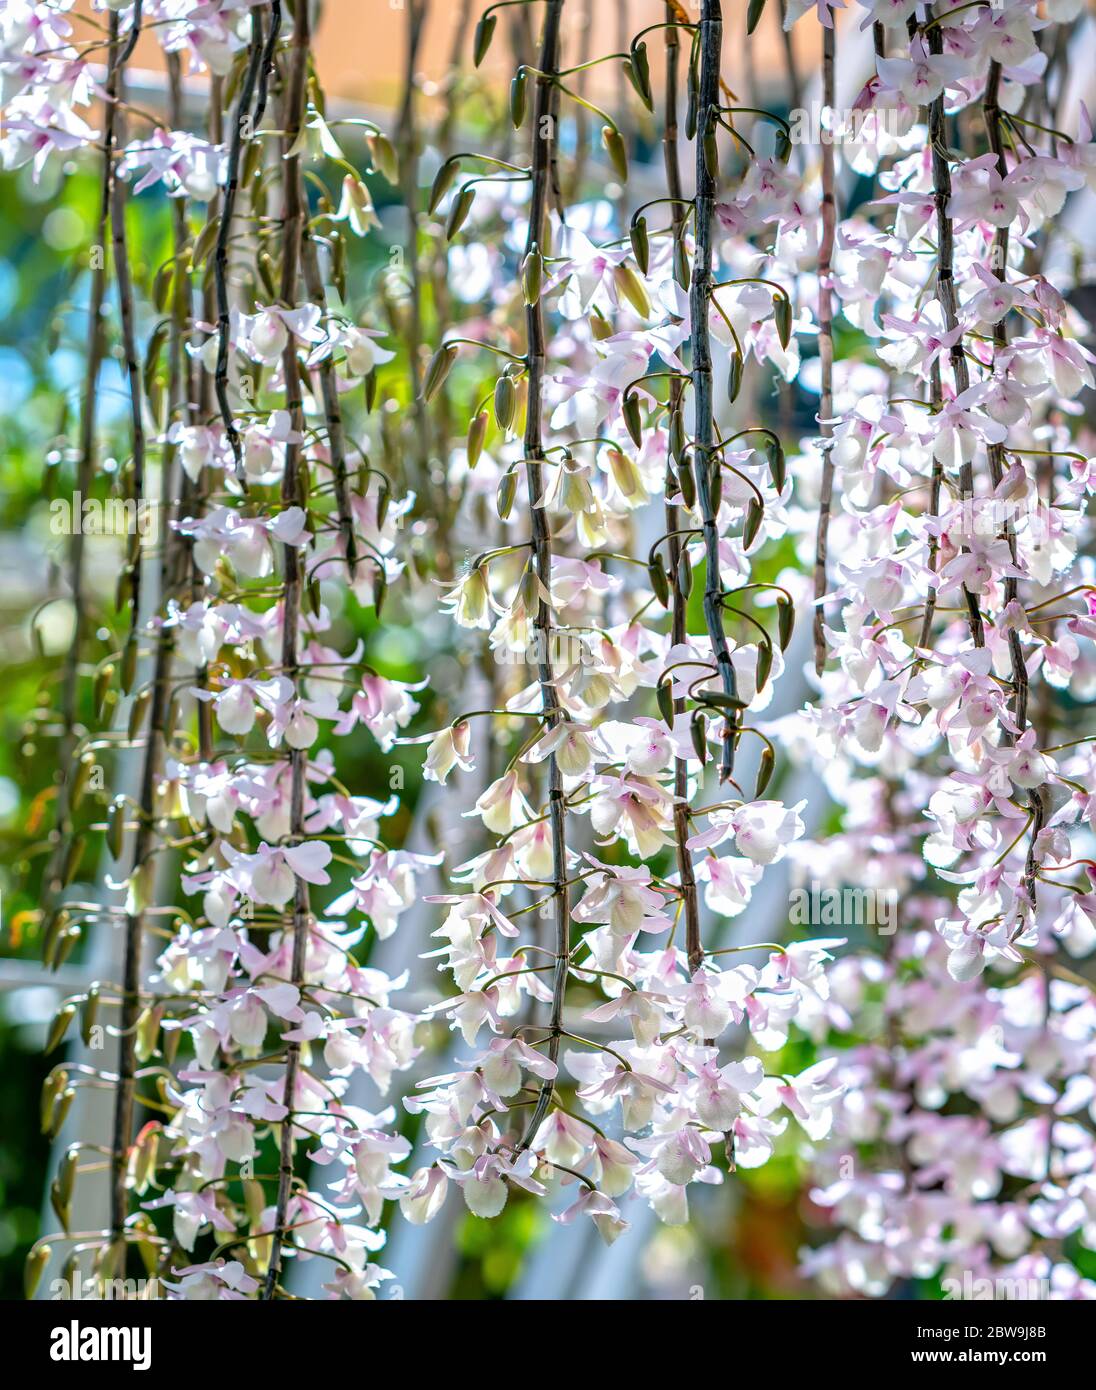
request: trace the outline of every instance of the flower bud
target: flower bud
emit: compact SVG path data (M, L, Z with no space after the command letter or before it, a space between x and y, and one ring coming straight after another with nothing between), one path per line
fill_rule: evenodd
M32 1299L51 1256L52 1249L49 1243L33 1246L26 1258L24 1269L24 1295L27 1300Z
M646 318L650 313L650 303L645 289L641 281L629 265L622 263L615 267L613 273L614 283L618 292L630 303L640 317Z
M727 389L728 400L733 404L737 399L741 388L743 372L743 360L741 354L736 352L731 355L729 369Z
M433 214L457 177L459 167L456 160L448 160L437 170L431 189L428 202L428 213Z
M512 80L510 90L510 111L512 124L515 130L520 129L524 123L527 106L527 71L522 67Z
M516 409L516 394L513 378L505 374L497 379L494 392L494 411L497 424L504 432L509 430L513 422Z
M642 447L642 427L638 397L633 393L625 395L622 402L622 412L625 424L630 437L637 448Z
M528 306L534 306L539 300L543 282L543 258L537 245L534 244L525 258L522 267L522 283L524 303Z
M428 402L437 394L450 372L458 354L458 347L453 344L445 344L435 352L427 371L422 390L423 399Z
M602 142L614 170L621 182L626 182L628 178L628 163L625 142L618 128L606 124L602 129Z
M792 314L790 301L786 295L781 295L774 300L774 319L779 340L782 348L787 349L791 336Z
M453 203L447 220L446 231L447 240L452 241L466 220L474 201L475 193L474 188L466 185L461 191Z
M629 232L632 249L638 266L641 272L646 275L649 268L649 240L647 219L641 215L631 222Z
M466 450L469 469L474 469L481 455L485 439L488 421L488 416L486 410L481 410L472 419L469 426Z
M497 14L488 11L481 17L476 27L473 46L473 62L476 69L480 66L490 47L497 24Z
M754 792L754 800L760 799L767 788L772 776L775 766L775 757L772 748L766 744L763 749L759 763Z

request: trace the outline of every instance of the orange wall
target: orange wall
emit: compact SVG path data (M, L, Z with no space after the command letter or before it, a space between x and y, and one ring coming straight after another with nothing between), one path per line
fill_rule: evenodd
M318 69L327 94L386 107L394 105L400 91L406 51L407 0L321 0L315 41ZM593 56L618 51L619 11L624 8L628 34L664 20L664 0L565 0L563 26L565 63L576 63L582 48L581 32L588 19L592 26L589 51ZM464 12L463 0L431 0L419 69L426 95L446 74L456 32ZM778 0L768 0L767 11L748 47L756 82L783 81L783 46L778 27ZM724 65L726 79L741 97L750 91L750 75L744 71L746 0L724 0ZM508 78L514 64L506 32L513 8L501 10L492 50L482 71L501 84ZM799 68L804 72L817 54L818 25L809 16L795 26L795 41ZM589 74L590 90L609 99L617 92L619 64L607 64ZM150 36L143 36L131 65L135 68L159 69L159 49ZM488 0L474 0L462 44L465 64L469 66L474 24ZM658 72L663 35L657 32L647 37L653 72ZM543 7L534 1L528 6L535 34ZM683 0L693 18L698 10L697 0ZM80 23L76 33L82 40L92 32ZM76 11L89 12L83 0Z

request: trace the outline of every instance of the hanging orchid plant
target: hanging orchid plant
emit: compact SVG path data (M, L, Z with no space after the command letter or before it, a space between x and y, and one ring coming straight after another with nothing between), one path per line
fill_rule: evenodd
M1055 1297L1092 1297L1095 1007L1086 961L1096 944L1093 693L1089 328L1074 303L1083 261L1063 212L1096 186L1091 123L1066 79L1077 5L985 4L633 3L616 51L594 53L581 0L505 0L458 19L448 78L428 101L421 79L429 0L407 0L402 100L389 129L325 96L309 3L28 2L0 14L5 168L93 168L99 192L96 254L81 279L85 370L65 487L159 508L156 537L129 536L114 596L95 591L78 527L63 558L73 634L42 707L60 758L48 834L29 856L43 960L56 969L87 935L113 934L118 972L63 1001L48 1046L105 1028L111 1063L58 1060L43 1093L43 1127L58 1137L80 1089L110 1092L110 1145L74 1139L51 1185L58 1228L31 1248L28 1287L52 1268L107 1282L143 1270L176 1297L280 1299L312 1260L330 1297L378 1297L387 1232L461 1201L478 1218L527 1201L615 1241L647 1206L665 1224L697 1223L697 1205L779 1154L803 1165L820 1221L802 1268L828 1294L884 1296L901 1280L1036 1279ZM891 897L880 918L795 916L782 899L803 884ZM136 200L147 190L171 209L167 249L134 254ZM111 1177L107 1224L83 1231L71 1221L79 1185L104 1166ZM447 666L385 658L408 630L445 649ZM117 360L127 411L104 420L104 370ZM164 74L156 102L133 96L137 58ZM763 41L784 59L780 78L764 82L751 58ZM390 771L362 779L361 725ZM843 115L841 85L863 58L870 66ZM418 985L393 960L437 959Z

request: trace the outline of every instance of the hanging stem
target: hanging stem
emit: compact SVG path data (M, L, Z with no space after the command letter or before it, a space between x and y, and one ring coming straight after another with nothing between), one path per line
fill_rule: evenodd
M670 195L675 242L679 242L683 234L686 214L678 149L678 78L680 59L680 38L674 22L675 7L667 0L666 10L668 23L664 31L666 60L663 152L668 191ZM691 971L695 971L703 961L697 890L691 854L687 846L689 834L688 803L688 764L685 759L674 757L674 828L675 850L685 915L686 948ZM666 473L665 521L667 534L672 606L671 642L676 647L687 642L687 600L681 584L680 563L682 550L679 532L681 519L679 509L669 499L679 484L668 457ZM671 417L682 409L685 381L676 375L670 381L669 404ZM673 703L675 717L684 714L687 702L684 697L676 697Z
M135 312L125 215L129 187L116 169L111 179L111 226L115 280L117 284L122 347L129 395L132 457L131 493L139 509L144 499L146 451L141 366L136 337ZM132 571L128 578L131 608L131 641L139 620L141 580L140 552L131 546L129 561ZM117 149L124 141L124 119L120 110L115 118L114 143ZM120 104L124 99L124 65L121 57L117 63L117 99Z
M918 644L922 649L928 646L938 598L936 583L929 587ZM936 518L939 514L943 477L943 467L939 460L934 458L930 486L929 515ZM930 367L930 400L935 412L941 408L943 398L940 361L936 357ZM931 536L929 543L928 568L935 574L938 559L939 537Z
M628 97L629 86L624 67L621 63L617 66L616 101L616 127L627 145L629 137L630 105ZM618 49L625 53L629 47L629 9L628 0L616 0L616 40ZM616 200L618 227L622 229L628 226L628 191L626 183L622 183Z
M929 132L932 154L933 186L937 225L937 295L941 306L946 330L953 331L958 324L953 262L953 227L947 209L951 196L951 178L947 152L947 136L944 100L942 94L929 107ZM960 395L969 388L969 372L961 338L949 349L955 394ZM977 597L964 585L971 639L978 648L985 645L984 628ZM960 468L960 491L964 502L973 498L973 460L964 459ZM929 52L936 54L942 53L942 33L939 25L932 25L927 32Z
M263 51L261 67L259 73L256 100L252 127L253 133L257 133L264 117L267 104L270 77L275 73L275 58L276 48L280 35L282 19L282 7L281 0L271 0L270 11L270 28Z
M1015 626L1009 625L1008 640L1013 690L1012 695L1013 714L1017 729L1016 735L1006 729L1002 729L1002 742L1011 743L1025 732L1028 721L1029 679L1020 636ZM996 170L1002 180L1008 173L1001 128L1002 114L997 103L1002 72L999 62L990 62L983 102L983 113L989 142L996 159ZM1034 917L1036 905L1037 864L1034 847L1045 817L1045 808L1039 787L1029 789L1027 800L1032 814L1032 830L1025 869L1025 882L1031 911ZM1005 283L1009 246L1009 227L1005 226L996 232L991 263L993 273L1000 282ZM1006 445L1002 442L988 446L988 455L992 484L997 488L1004 478ZM999 354L1007 349L1007 331L1003 315L994 326L993 371ZM1018 597L1018 582L1014 574L1005 578L1003 599L1006 607ZM1012 521L1006 518L1004 531L1013 565L1017 558L1015 531Z
M334 493L340 529L351 579L355 576L358 557L348 483L348 474L345 441L335 366L331 356L325 356L319 363L318 371L325 417L327 440L334 482ZM303 272L309 299L325 313L328 306L315 240L305 229L302 253Z
M280 1136L279 1171L270 1260L262 1295L264 1302L274 1298L281 1278L283 1249L288 1227L288 1206L293 1177L294 1115L295 1092L300 1063L300 1042L289 1042L286 1055L284 1101L286 1109ZM299 153L284 158L285 216L280 298L285 305L296 305L300 262L307 220ZM283 124L286 151L295 148L304 120L308 63L311 37L308 4L300 3L295 6ZM285 582L282 624L281 666L298 690L299 684L299 631L303 586L303 567L298 549L292 545L283 546ZM291 982L300 989L304 984L310 908L308 883L295 875L292 921ZM289 757L291 775L289 837L296 844L304 838L304 806L308 760L307 750L293 749ZM300 371L295 340L291 335L282 357L287 405L294 433L303 438L304 422ZM300 444L287 443L281 497L286 506L301 503Z
M541 588L534 624L538 642L538 676L546 731L555 728L562 716L551 656L552 613L550 606L552 559L551 537L543 497L542 391L545 372L546 336L542 302L539 298L525 309L528 371L528 397L523 444L532 527L532 559ZM555 136L552 77L559 65L559 35L563 0L547 0L539 58L534 101L531 169L532 181L526 256L545 247L550 172ZM555 1063L559 1053L568 962L570 925L564 791L557 759L553 753L547 760L549 815L552 842L555 919L554 966L547 1055ZM527 1149L549 1108L554 1090L552 1078L544 1080L518 1149Z
M998 103L998 97L1002 71L999 63L991 61L983 101L983 115L990 145L996 159L996 171L1002 179L1008 175L1001 128L1002 116ZM1025 731L1027 720L1028 679L1019 635L1013 627L1009 629L1009 643L1014 689L1014 713L1020 734ZM991 270L997 280L1005 284L1010 232L1007 225L996 231L991 257ZM992 484L996 488L1004 478L1006 445L1002 442L988 445L988 457ZM1004 315L994 325L992 374L996 367L998 355L1007 348L1007 329ZM1017 578L1010 574L1004 582L1004 602L1006 606L1017 597ZM1014 565L1016 558L1015 530L1010 520L1005 522L1005 531ZM1012 740L1011 731L1003 730L1003 737Z
M184 347L189 320L189 280L185 271L188 234L188 202L186 197L176 197L172 202L173 251L175 271L172 278L172 320L168 350L169 369L168 384L168 422L178 418L184 425L189 419ZM172 579L169 558L178 553L180 547L172 546L169 553L168 539L173 534L168 522L175 495L174 463L178 450L176 445L169 442L164 445L161 489L163 524L160 534L162 590L166 590ZM170 117L174 129L184 128L184 112L181 57L177 52L166 54L168 75Z
M419 239L420 225L418 180L419 154L415 115L416 70L429 0L407 0L407 42L403 94L398 127L399 161L403 199L408 221L406 252L409 297L406 336L411 384L414 439L411 451L419 467L421 478L419 485L427 486L426 474L429 455L429 423L422 394L422 280L419 262Z
M453 140L462 106L462 91L464 84L463 52L472 26L472 0L462 0L460 9L456 14L444 88L443 109L435 132L434 143L444 162L453 154ZM441 341L453 320L453 305L449 282L449 259L447 242L439 238L435 240L430 270L431 288L435 319L434 336L436 341ZM453 421L450 389L448 380L441 387L433 414L433 421L439 456L444 457L453 432ZM444 571L447 578L452 566L447 563ZM448 556L449 545L442 547Z
M127 915L123 953L121 1010L119 1020L119 1052L111 1156L111 1242L121 1240L127 1217L127 1176L129 1147L133 1126L136 1064L136 1026L140 1011L140 980L143 921L141 911ZM144 498L145 444L141 372L136 341L133 294L125 222L127 186L115 168L110 177L111 225L115 276L118 288L123 351L129 389L132 456L132 492L139 508ZM110 78L108 82L109 99L118 107L124 98L124 61L135 40L133 31L124 52L118 54L119 26L117 13L111 13L109 24ZM131 642L135 642L140 616L141 588L141 555L139 543L130 554ZM147 826L141 825L135 850L134 871L138 876L147 848ZM147 757L142 779L142 807L151 802L154 774ZM112 123L113 136L110 157L124 139L124 123L119 110ZM155 693L161 704L160 726L165 686L162 682ZM141 16L135 11L132 25L135 32Z
M88 306L87 356L81 412L76 488L81 498L90 495L96 469L96 442L98 383L104 352L105 328L103 316L107 282L106 249L110 218L118 87L118 67L111 47L105 83L104 118L104 143L99 214ZM87 619L84 591L84 527L74 525L70 539L68 559L69 584L73 613L73 635L64 663L61 682L60 707L63 731L59 764L62 771L56 822L59 839L47 880L51 894L60 892L59 868L70 826L69 815L69 788L76 742L75 727L77 717L79 661Z
M199 699L197 711L199 754L203 762L211 762L213 755L213 731L212 702ZM208 129L210 144L223 144L222 79L214 77L211 81ZM204 421L211 416L213 408L209 373L200 367L191 399L196 403L199 418ZM195 603L202 601L205 591L205 578L196 561L193 544L188 542L190 577L190 602ZM197 481L186 493L190 506L190 513L196 520L203 512L208 488L202 474ZM207 323L215 317L215 287L206 277L202 292L202 316ZM208 666L203 660L195 670L195 685L202 690L209 690ZM221 196L218 189L209 205L208 217L210 224L221 215Z
M712 473L721 466L713 447L715 441L712 361L709 316L712 287L712 237L716 188L714 170L709 169L706 148L714 144L720 94L720 64L722 28L721 0L703 0L699 29L700 69L696 142L695 256L690 292L690 301L696 486L702 521L706 561L706 576L703 606L707 630L725 694L732 700L737 700L736 677L724 628L718 521L712 500ZM720 780L727 781L733 770L734 735L729 718L724 724Z
M826 657L824 614L821 602L828 589L828 539L832 505L834 470L832 455L833 419L833 297L831 279L836 222L835 160L832 139L822 138L822 188L821 219L822 230L818 262L818 343L821 373L819 424L822 441L822 468L814 577L815 606L813 632L815 671L821 675ZM823 26L822 107L832 113L835 108L835 18L831 8L829 26Z
M244 469L240 436L236 427L228 394L228 370L230 323L230 309L228 291L228 251L239 184L240 160L243 143L252 133L252 100L264 54L262 12L258 7L251 9L251 32L247 64L237 103L227 163L226 179L215 253L215 279L218 313L218 348L215 371L215 389L222 422L232 451L236 477L243 483Z

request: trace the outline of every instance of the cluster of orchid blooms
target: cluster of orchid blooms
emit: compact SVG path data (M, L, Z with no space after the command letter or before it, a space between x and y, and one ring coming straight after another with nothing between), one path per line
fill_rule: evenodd
M875 342L872 357L836 363L831 455L842 506L833 519L827 659L813 706L767 730L778 745L822 760L828 791L846 812L840 833L794 849L808 876L855 879L859 864L901 897L901 927L880 953L849 955L831 969L831 1027L856 1038L840 1061L844 1090L811 1195L844 1230L805 1261L830 1294L882 1296L898 1282L944 1274L973 1296L1096 1298L1073 1257L1094 1244L1096 1012L1091 983L1069 966L1096 948L1092 735L1065 714L1093 698L1095 610L1086 508L1092 491L1091 430L1078 397L1093 384L1087 325L1048 278L1074 250L1054 229L1070 193L1095 186L1096 148L1084 103L1063 132L1068 61L1047 27L1061 24L1064 43L1079 6L936 7L934 20L909 4L875 7L877 64L859 104L899 113L894 137L854 151L855 168L875 178L874 198L838 228L832 287L845 316Z
M528 0L541 37L514 77L498 143L474 153L329 117L311 60L308 5L186 0L96 5L90 27L65 0L16 0L0 17L5 166L98 158L112 270L92 285L92 384L104 302L116 291L131 409L131 460L119 483L140 498L155 456L170 505L159 555L162 603L146 611L139 554L123 573L121 650L95 666L96 709L132 693L128 741L144 759L139 798L118 797L99 827L128 872L124 908L68 903L81 774L96 739L67 712L74 771L59 795L55 862L41 921L47 960L63 960L86 921L124 933L124 978L63 1005L51 1042L99 1011L121 1040L118 1072L58 1064L46 1085L45 1123L56 1134L81 1083L116 1091L111 1230L67 1233L70 1197L94 1146L73 1146L52 1188L66 1258L117 1275L134 1247L179 1297L280 1297L289 1260L323 1259L332 1296L377 1297L387 1221L427 1222L456 1191L476 1216L497 1216L514 1190L549 1196L555 1220L590 1220L611 1242L638 1200L670 1224L689 1221L690 1187L725 1182L791 1144L814 1164L814 1198L836 1228L804 1261L828 1292L881 1296L897 1281L959 1270L1045 1279L1058 1297L1093 1296L1068 1251L1096 1240L1096 1014L1091 985L1064 965L1096 946L1093 746L1063 726L1063 698L1092 699L1096 616L1084 510L1092 482L1078 395L1093 383L1083 321L1042 273L1066 198L1096 175L1091 130L1058 131L1049 94L1078 3L873 3L840 23L872 29L877 66L856 107L885 114L856 145L795 146L787 119L736 97L720 54L781 10L670 0L624 52L587 62L571 51L570 0ZM435 693L376 673L345 635L348 594L387 623L438 599L409 565L407 520L443 525L423 504L440 471L454 539L481 538L442 593L457 641L490 669L488 704L413 736ZM441 256L457 299L427 352L417 319L405 368L395 356L408 315L348 309L346 237L378 234L370 188L343 145L364 136L372 187L427 169L411 254ZM386 846L381 826L398 805L340 781L336 740L362 724L381 748L425 743L424 775L482 826L475 855L459 864ZM767 869L784 859L809 879L875 884L901 893L899 932L855 950L833 933L754 942L750 903ZM141 346L123 222L127 198L155 183L173 200L176 254L153 288L158 326ZM369 954L420 896L436 906L437 1000L411 1007ZM635 111L662 139L665 195L630 204L627 125L590 102L584 79L603 60L625 69ZM842 808L839 830L807 840L802 810L768 793L789 760L817 765L819 797ZM407 398L408 374L434 462L385 470L384 406ZM815 640L810 702L796 715L766 717L798 620ZM172 108L153 119L126 99L138 32L163 47ZM620 200L587 200L562 131L593 118ZM818 430L798 448L761 408L775 380L816 391ZM822 106L832 108L837 33L830 4L790 0L784 28L821 27ZM201 135L186 127L182 75L203 74L213 98ZM464 58L480 67L509 8L489 7ZM152 872L161 844L182 853L181 898ZM441 1018L453 1032L441 1075L423 1050ZM94 390L85 402L83 466L95 472ZM851 212L840 206L850 169L874 186ZM356 1102L362 1076L392 1103L375 1114ZM408 1116L422 1116L415 1168Z

